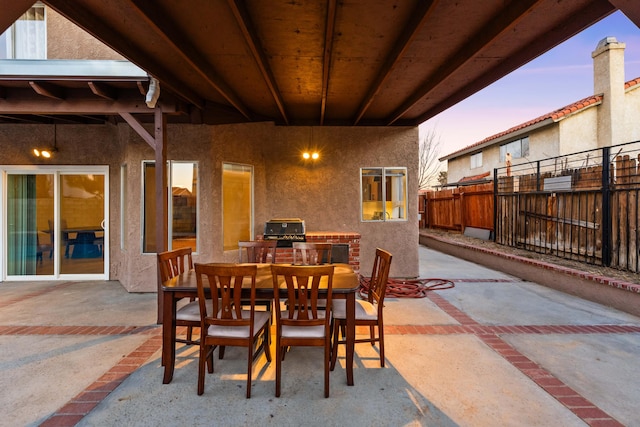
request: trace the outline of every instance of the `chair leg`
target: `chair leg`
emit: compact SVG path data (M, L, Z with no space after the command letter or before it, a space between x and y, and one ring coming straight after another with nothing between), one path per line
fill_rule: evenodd
M378 327L378 338L379 342L380 360L380 366L383 367L385 366L384 342L384 331L383 324L379 322Z
M220 346L219 349L219 359L223 359L225 351L225 346Z
M251 342L247 349L248 357L247 378L246 393L246 397L247 399L251 397L251 386L252 374L253 352L253 342Z
M324 392L325 398L328 398L330 393L329 375L330 373L331 343L331 332L329 332L326 337L325 343L324 354Z
M204 374L205 363L208 358L206 346L202 345L201 344L199 354L199 360L198 375L197 394L201 396L204 392L204 380L205 372ZM211 364L210 369L213 368Z
M281 389L281 377L282 349L279 338L276 338L276 371L275 394L276 397L280 397Z
M370 337L371 345L374 346L375 344L376 339L375 338L375 327L374 325L370 325Z
M340 321L334 321L333 330L333 338L331 356L331 361L330 370L332 371L334 370L337 358L337 355L339 339Z

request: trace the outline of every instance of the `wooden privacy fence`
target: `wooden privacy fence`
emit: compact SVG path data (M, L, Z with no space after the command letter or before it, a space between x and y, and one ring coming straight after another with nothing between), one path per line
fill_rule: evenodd
M625 144L532 162L527 162L507 168L494 169L494 183L474 185L426 193L420 196L421 227L446 229L463 232L467 226L494 231L494 240L498 243L539 253L551 254L564 258L636 272L640 272L640 200L640 142Z
M422 219L421 228L437 228L458 231L464 231L465 227L479 228L493 231L494 227L493 220L494 189L492 183L485 183L451 189L427 192L421 195L421 207Z

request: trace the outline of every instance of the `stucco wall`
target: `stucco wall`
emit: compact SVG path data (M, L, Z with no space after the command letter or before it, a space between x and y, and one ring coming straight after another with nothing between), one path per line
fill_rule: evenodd
M550 156L545 156L540 158L551 157L561 155L565 155L591 149L598 148L598 143L597 116L599 111L598 107L592 107L570 116L564 119L559 122L560 136L558 140L560 145L559 152Z
M260 235L266 221L275 217L299 217L305 220L308 231L354 231L361 234L361 270L364 275L370 275L375 247L383 247L394 254L391 275L397 277L416 277L418 273L418 249L417 200L417 168L418 128L339 128L281 127L268 123L217 126L167 125L168 142L167 155L169 159L199 161L198 249L194 262L237 261L237 251L223 252L221 193L222 162L233 162L252 165L254 169L254 231ZM127 165L127 232L124 252L113 256L112 262L114 274L129 291L155 291L156 260L153 254L141 255L141 161L154 159L153 151L133 130L123 124L118 126L120 137L125 143L125 161ZM399 166L408 168L408 221L364 224L360 220L360 168L366 166ZM322 159L313 166L301 162L300 152L311 145L318 146ZM113 245L119 250L119 242L113 241Z
M222 162L235 162L254 166L254 230L260 235L266 221L274 217L300 217L306 220L307 231L353 231L361 234L361 273L369 276L376 247L386 248L394 255L391 271L393 277L416 277L419 271L418 258L417 172L418 128L314 127L281 127L268 123L215 126L201 125L167 125L167 159L199 162L198 250L194 258L195 262L237 261L237 251L223 252L221 194ZM154 160L154 151L126 123L115 125L57 125L58 153L48 162L31 156L32 147L53 145L53 125L3 125L0 134L0 165L60 164L69 165L108 165L110 198L109 279L120 281L131 292L156 291L156 254L142 254L141 241L142 160ZM360 167L406 167L408 176L408 221L386 222L360 222ZM312 165L301 161L300 150L315 146L321 152L321 160ZM125 202L121 207L121 177L125 184ZM125 234L121 237L120 230L124 220Z
M112 60L121 60L125 58L101 42L91 36L75 24L65 18L50 7L46 7L47 37L47 59L89 59Z
M640 140L640 88L636 86L632 89L627 91L625 94L625 113L623 133L623 142L630 142Z

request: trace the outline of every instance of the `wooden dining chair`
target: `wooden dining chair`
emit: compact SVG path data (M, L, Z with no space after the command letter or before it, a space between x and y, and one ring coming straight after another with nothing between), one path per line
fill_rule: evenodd
M162 252L157 254L158 264L162 283L193 268L192 253L192 248L188 247ZM177 310L176 315L176 326L182 326L187 327L187 334L186 339L176 338L176 342L184 343L190 345L198 344L200 340L193 340L192 336L194 327L200 327L200 311L198 303L195 298L191 298L190 302Z
M331 263L332 243L297 242L292 242L293 256L293 265L318 265Z
M238 241L239 251L239 263L276 263L276 257L277 241L273 240L258 240L256 241ZM271 311L272 303L272 299L256 299L256 305L265 307L267 311Z
M195 263L195 268L201 317L201 332L198 375L198 395L203 395L204 389L205 375L204 371L206 363L209 374L214 372L213 359L213 352L218 346L221 360L225 346L242 346L248 348L248 356L246 397L250 399L251 391L252 371L253 361L260 351L264 350L267 360L271 362L269 321L271 313L255 310L256 279L257 265L223 264L201 264ZM245 280L251 280L249 310L243 309L242 296L242 287ZM205 291L208 287L212 295L219 295L219 299L213 298L213 304L210 308L205 302Z
M285 311L276 310L276 397L280 397L281 391L282 362L285 348L292 346L317 346L324 347L324 389L325 397L329 397L329 377L331 342L330 312L332 298L331 294L334 269L334 265L312 266L294 266L273 264L271 267L275 301L275 306L279 307L279 291L283 283L286 287L288 300L291 302ZM327 310L323 310L318 307L318 296L321 285L327 289Z
M355 343L369 342L373 347L377 341L379 343L380 363L381 368L385 366L384 355L384 335L383 308L386 289L392 257L390 253L377 247L366 301L356 299L355 318L356 326L370 326L369 338L356 339ZM338 344L345 344L344 333L346 325L346 300L336 300L333 304L333 338L331 364L331 371L335 368ZM338 340L341 331L343 338ZM378 331L377 337L375 331L376 326Z
M241 263L245 262L250 263L276 263L276 255L277 241L273 240L257 240L255 241L238 241L239 253L239 262Z

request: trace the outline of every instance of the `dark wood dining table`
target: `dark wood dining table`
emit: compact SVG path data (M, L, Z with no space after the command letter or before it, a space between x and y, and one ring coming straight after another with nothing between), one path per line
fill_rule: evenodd
M167 384L172 381L176 355L175 347L177 302L183 298L197 297L197 281L195 271L191 270L165 281L162 285L163 299L163 315L162 330L163 334L162 357L162 362L164 366L163 384ZM354 385L353 367L355 331L355 299L359 284L358 276L348 264L334 264L335 268L332 289L332 299L346 299L346 372L348 385ZM256 280L256 298L274 298L274 289L270 264L257 264L258 268ZM286 299L286 289L282 283L279 296ZM243 286L243 297L250 298L250 288L247 284L245 295ZM326 289L319 292L326 295Z

